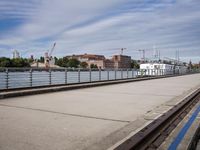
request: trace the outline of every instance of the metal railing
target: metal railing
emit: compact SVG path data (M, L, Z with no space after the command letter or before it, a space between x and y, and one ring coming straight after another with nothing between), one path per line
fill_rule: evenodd
M105 70L97 69L77 69L61 68L57 69L50 68L52 69L48 69L42 68L44 69L22 68L0 68L0 90L9 89L22 88L31 87L44 86L66 84L71 84L82 83L91 82L104 81L115 80L128 79L147 76L157 76L183 74L191 73L200 72L200 70L177 70L155 69L150 69L146 70L138 69L139 70L133 69L103 69Z

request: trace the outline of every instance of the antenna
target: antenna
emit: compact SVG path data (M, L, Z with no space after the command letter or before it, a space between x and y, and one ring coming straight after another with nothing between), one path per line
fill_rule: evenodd
M153 57L156 58L156 49L154 44L153 47Z
M177 63L179 63L180 59L179 54L179 50L176 50L175 58Z
M159 61L160 59L160 50L158 50L158 51Z

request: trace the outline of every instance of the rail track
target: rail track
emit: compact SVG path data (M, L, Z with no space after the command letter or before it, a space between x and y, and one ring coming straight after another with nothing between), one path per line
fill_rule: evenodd
M193 93L187 97L182 101L161 116L157 119L152 122L144 128L127 140L123 143L114 149L117 150L151 150L159 148L159 147L165 140L169 135L177 126L190 111L199 101L200 99L200 88Z

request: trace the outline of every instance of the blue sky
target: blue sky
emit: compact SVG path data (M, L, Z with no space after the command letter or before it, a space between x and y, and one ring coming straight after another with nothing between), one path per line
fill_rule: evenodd
M146 57L150 58L153 54L153 46L160 51L162 57L166 57L175 58L176 51L179 50L181 60L186 61L192 60L194 62L200 62L200 0L0 0L0 57L5 56L10 57L13 49L17 49L21 54L22 57L28 57L31 55L38 57L43 56L44 52L51 48L54 42L58 43L52 55L60 57L67 55L73 54L90 53L103 54L109 57L115 54L119 54L122 47L128 48L123 54L130 55L135 59L139 59L142 55L136 50L141 49L146 49Z

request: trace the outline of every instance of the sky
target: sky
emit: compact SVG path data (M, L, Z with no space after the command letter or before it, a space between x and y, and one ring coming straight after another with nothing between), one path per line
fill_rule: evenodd
M192 62L200 62L200 0L0 0L0 56L11 57L14 49L20 52L21 57L30 57L31 54L35 57L40 57L53 46L56 41L56 46L53 52L53 56L62 57L67 55L88 53L91 54L99 54L104 55L108 58L115 54L120 54L120 48L126 48L123 55L129 55L134 59L139 59L143 56L139 50L146 50L145 58L152 58L155 50L159 50L162 58L175 58L176 51L179 51L180 60L188 62L192 59Z

